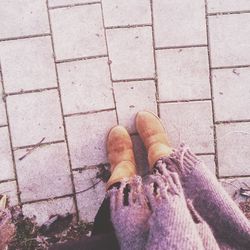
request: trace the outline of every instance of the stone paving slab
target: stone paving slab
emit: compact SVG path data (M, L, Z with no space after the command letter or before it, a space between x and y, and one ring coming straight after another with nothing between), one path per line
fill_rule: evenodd
M34 203L26 204L24 204L22 209L25 216L32 217L36 216L35 217L38 224L39 225L41 225L50 218L51 215L61 214L62 215L69 213L76 214L75 205L72 197L65 197L65 198L53 199L51 199L47 201L42 201Z
M1 0L0 17L1 28L0 33L0 39L7 39L17 37L45 34L49 33L49 28L48 15L46 5L46 1L42 0L35 0L37 1L29 0Z
M241 123L224 124L220 124L216 126L217 135L218 155L219 172L219 176L238 176L236 175L243 176L249 174L249 159L250 137L250 123L239 122Z
M58 71L64 114L80 113L84 112L95 111L106 109L115 108L114 99L113 101L112 83L110 77L109 68L107 63L108 61L107 57L94 59L78 61L58 64ZM97 75L96 68L98 68L98 73Z
M152 31L150 27L138 27L134 28L114 29L107 29L107 39L111 69L112 79L115 80L133 79L144 78L153 78L155 74L154 62L153 53L153 48Z
M250 119L250 86L249 82L250 68L241 68L237 69L230 69L216 70L212 71L213 83L214 96L215 110L215 120L219 121L247 120Z
M207 47L198 47L196 48L168 49L169 50L158 50L156 53L158 75L159 97L159 101L175 101L182 100L203 99L207 99L211 98L210 86L209 77L208 56Z
M106 140L109 129L117 124L124 125L131 134L139 173L143 175L148 172L147 155L134 125L134 117L138 110L150 110L161 116L174 146L178 145L181 141L187 142L222 183L231 196L235 191L249 182L250 140L250 91L249 87L250 77L250 5L248 0L199 0L192 2L185 0L139 0L135 1L87 0L2 0L0 12L0 193L8 194L11 205L22 205L24 213L31 217L35 215L39 223L45 222L51 214L71 212L84 221L93 221L96 212L105 194L105 184L96 177L97 172L107 163ZM95 188L88 188L96 183ZM240 195L236 200L243 200Z
M66 125L68 137L70 155L71 155L72 168L79 168L87 166L97 165L101 163L107 163L106 148L106 139L108 131L111 127L116 125L116 117L114 111L108 111L104 112L90 114L77 116L66 117Z
M245 11L250 10L250 2L247 0L236 0L238 1L232 0L208 0L208 12L211 13L225 12L238 11Z
M94 218L105 196L105 184L102 182L98 181L95 177L98 171L97 170L97 169L92 168L94 169L88 169L84 171L74 171L74 179L76 191L76 196L79 212L79 217L84 221L93 221ZM94 187L88 191L84 191L89 188L94 185Z
M105 45L104 32L102 18L101 8L99 4L95 4L95 5L77 6L71 8L67 8L55 9L50 11L52 29L55 48L56 60L65 60L75 58L94 56L107 54L107 50Z
M10 128L12 136L13 144L15 147L36 144L43 138L45 138L44 142L48 142L62 140L64 139L64 132L58 93L57 90L51 90L49 91L38 92L18 95L12 95L7 98L7 102L9 118Z
M235 65L249 65L250 61L249 54L245 52L250 50L250 43L248 42L250 37L250 28L248 24L250 23L250 13L246 13L238 15L237 14L217 16L210 16L209 19L210 41L211 51L211 59L212 67L223 67Z
M188 102L176 103L160 104L160 113L171 140L176 148L182 141L188 142L191 147L195 153L214 153L213 130L212 112L211 101L199 101L195 102Z
M157 112L156 101L156 90L154 81L144 81L136 82L132 81L125 84L119 83L114 84L114 90L116 101L116 107L118 115L118 119L119 123L127 128L130 133L135 133L136 131L134 120L135 120L136 113L142 110L146 110L151 111L155 113ZM141 100L145 100L142 103Z
M196 45L207 44L206 31L206 27L204 15L205 11L205 1L199 0L193 1L191 5L189 0L177 0L173 1L157 0L153 0L153 12L155 35L155 39L156 47L179 47L191 45Z
M9 93L14 92L26 91L40 89L48 88L57 86L56 76L52 50L51 39L48 35L44 37L39 37L17 40L7 41L0 44L1 61L1 65L4 79L5 87L5 92Z
M215 156L213 155L199 155L199 157L205 164L211 172L215 175L216 175L216 169Z
M12 154L10 144L9 132L7 127L3 127L1 128L0 129L0 139L1 137L0 144L0 170L1 174L0 177L0 181L11 179L15 179L14 170L12 156Z
M65 143L55 143L57 144L45 145L40 147L31 154L23 158L30 149L30 148L16 150L15 153L17 176L18 174L18 181L21 194L21 198L23 202L31 201L50 198L71 194L72 190L70 174L70 169L67 154L67 149Z
M150 1L146 0L136 0L138 1L131 0L125 0L127 1L119 0L114 1L112 0L103 0L102 3L103 6L104 20L105 27L120 26L136 25L143 24L152 24L151 17L151 12Z
M0 191L1 195L6 195L8 198L8 203L11 207L12 206L18 205L18 201L17 190L16 182L14 181L10 181L6 182L0 183Z
M4 126L7 125L7 120L5 106L4 97L4 93L2 85L0 85L0 126ZM2 81L1 76L1 71L0 74L0 81Z

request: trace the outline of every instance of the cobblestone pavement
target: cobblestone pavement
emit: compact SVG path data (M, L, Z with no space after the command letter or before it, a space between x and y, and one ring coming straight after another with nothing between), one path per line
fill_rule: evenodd
M84 220L92 221L105 193L105 184L100 182L93 188L83 192L98 181L95 177L100 164L106 164L105 140L109 129L118 123L127 127L133 138L139 168L143 171L146 160L146 155L134 126L134 117L137 111L146 109L158 113L163 120L175 147L181 140L189 143L193 149L208 165L235 199L241 201L242 197L234 195L235 191L250 184L250 0L245 0L125 0L1 0L0 11L0 95L0 193L9 194L11 204L21 204L25 215L36 215L39 223L47 219L50 214L72 212Z

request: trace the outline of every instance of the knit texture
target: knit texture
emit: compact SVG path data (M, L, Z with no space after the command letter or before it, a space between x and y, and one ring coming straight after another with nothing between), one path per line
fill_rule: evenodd
M203 162L198 159L190 150L188 147L182 144L179 149L174 151L169 157L164 157L156 163L156 168L164 175L164 169L168 169L179 174L182 186L184 190L186 199L190 199L195 209L202 218L209 225L213 232L216 239L219 244L221 249L250 249L250 224L249 222L242 212L210 171L206 167Z
M116 232L117 237L120 244L121 250L136 250L145 249L145 245L147 241L148 235L148 220L150 215L150 211L148 207L147 202L144 195L142 191L142 180L138 175L128 180L123 180L119 189L115 188L111 189L107 194L110 198L111 219ZM128 204L125 204L124 190L127 184L131 188L128 197Z
M163 250L167 249L171 250L173 249L200 250L204 249L199 233L189 212L181 185L178 177L176 173L168 173L163 176L159 175L151 176L152 182L151 184L146 186L145 188L152 212L149 222L150 228L148 241L146 247L147 250Z
M187 203L189 210L194 222L195 223L199 233L199 235L202 241L204 249L209 250L216 250L220 249L218 245L211 229L208 225L201 217L195 209L193 205L191 200L187 200Z
M110 199L111 218L121 249L131 250L144 249L150 250L179 249L191 250L196 249L216 250L220 249L227 250L246 250L250 249L250 225L248 220L230 197L225 191L216 178L196 156L192 153L188 147L182 144L179 149L173 151L170 156L159 159L155 165L153 174L147 177L149 182L143 185L141 178L137 176L126 180L123 180L119 188L115 188L109 191L108 195ZM128 197L124 197L124 189L129 185Z

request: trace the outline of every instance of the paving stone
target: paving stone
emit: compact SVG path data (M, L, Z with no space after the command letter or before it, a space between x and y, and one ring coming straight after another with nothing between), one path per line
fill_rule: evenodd
M160 104L160 111L161 117L165 125L167 132L174 147L178 146L182 142L187 143L191 148L193 152L198 153L214 153L213 133L212 110L210 101L199 101L195 102L192 102Z
M45 201L28 204L24 204L22 208L23 214L28 217L32 218L35 216L37 224L40 226L48 220L49 220L51 216L59 214L59 215L63 215L67 213L75 214L76 213L75 206L73 200L73 198L69 197L64 198L56 199Z
M189 0L173 0L169 1L161 0L153 0L153 7L154 23L155 37L156 47L168 47L177 46L207 44L206 32L205 9L205 3L203 0L199 0L193 1L191 5Z
M75 184L76 192L80 192L76 195L77 201L77 203L79 211L80 219L84 221L93 222L96 214L105 196L105 184L101 181L100 183L96 184L96 183L100 180L95 178L96 177L97 169L90 169L88 170L78 171L74 172L74 180ZM92 188L86 191L83 190L85 190L93 186L95 183L96 185Z
M11 182L6 182L0 183L0 194L2 195L6 194L8 198L8 202L10 206L14 206L18 204L17 191L16 181L9 181Z
M53 35L55 46L55 51L57 60L63 60L68 59L85 57L94 56L107 54L105 42L103 25L102 20L102 16L100 4L96 4L92 5L77 6L70 8L65 8L50 10L51 16L52 27Z
M186 48L182 49L158 50L156 54L158 77L159 95L160 101L168 101L181 100L196 99L211 98L210 93L209 72L208 59L207 48Z
M250 112L249 114L250 106L250 87L249 83L250 79L250 68L239 68L237 69L232 69L214 70L212 74L213 78L213 89L215 108L215 115L216 121L226 121L239 120L250 119Z
M105 25L106 27L113 26L135 25L142 24L151 24L151 12L150 1L146 0L136 0L138 1L130 0L125 0L127 1L119 0L114 1L112 0L103 0L102 2L104 14L104 19Z
M58 64L58 69L60 85L61 89L62 101L64 110L64 114L76 113L81 112L86 112L96 110L114 108L114 104L112 90L112 84L110 78L109 68L107 62L107 58L101 58L97 59L87 60Z
M2 95L4 95L1 83L1 71L0 74L0 126L5 125L7 124L6 113L4 100L4 96Z
M250 143L250 123L233 123L231 124L220 124L216 126L217 136L218 156L219 172L219 176L231 176L248 175L250 174L249 165L250 157L249 153Z
M33 35L46 33L50 33L49 28L48 17L47 12L46 1L42 0L35 0L37 1L29 0L1 0L0 17L1 28L0 31L0 39L10 38L15 37Z
M33 38L9 41L1 43L0 44L1 62L3 74L5 90L7 92L18 92L22 90L30 90L53 87L57 86L55 69L52 49L50 37L39 37L37 38Z
M30 149L24 149L15 151L15 157L19 186L21 193L21 198L22 202L24 202L42 199L51 198L68 194L72 193L71 181L70 172L69 162L67 154L67 149L65 143L59 143L57 144L45 145L36 149L31 153L26 156L25 158L21 159Z
M242 196L240 193L240 188L242 188L249 189L250 185L250 178L248 177L241 178L237 177L239 178L232 178L220 179L220 181L222 185L230 196L232 197L235 202L239 204L241 202L247 201L247 197Z
M250 4L249 0L240 0L234 1L236 0L208 0L208 11L209 13L222 12L239 11L250 10Z
M135 156L136 164L137 171L139 175L143 176L149 173L149 167L147 159L147 153L142 141L138 135L132 135L131 138L133 143L134 151Z
M33 93L18 95L8 96L7 99L9 118L11 133L14 147L29 145L38 143L44 138L45 138L43 142L48 142L60 140L64 140L64 133L59 100L58 94L57 90L52 90L35 93Z
M216 174L216 170L215 159L214 155L199 155L198 158L199 158L204 162L207 167L214 175Z
M106 150L106 141L107 135L110 129L117 124L116 119L115 111L106 111L97 113L82 115L78 116L66 117L66 124L69 146L72 165L73 168L78 168L86 166L95 165L102 163L107 163Z
M157 112L155 81L139 81L137 82L120 83L114 84L114 89L116 101L116 105L118 116L119 124L126 127L130 133L134 133L136 131L135 126L134 120L137 113L142 110L146 110L154 112Z
M1 175L0 176L0 181L10 179L15 178L13 165L12 156L10 145L10 141L9 136L8 129L7 127L3 127L1 128L0 129L0 171Z
M79 4L89 3L98 2L95 0L48 0L49 7L56 7L65 6Z
M107 38L108 42L109 54L111 62L111 71L113 80L129 79L142 78L150 78L154 77L155 73L154 68L154 63L152 41L152 32L151 27L136 27L138 28L133 28L113 29L107 30Z
M250 65L250 59L249 54L250 48L249 37L250 31L250 13L235 15L230 15L210 16L209 19L210 45L212 67L228 66L241 65Z

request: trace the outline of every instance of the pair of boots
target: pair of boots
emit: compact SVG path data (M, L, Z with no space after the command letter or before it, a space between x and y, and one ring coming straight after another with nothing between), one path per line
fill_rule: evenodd
M132 142L130 137L127 131L124 127L120 126L116 126L111 129L108 136L107 145L108 159L110 163L111 167L111 176L107 183L107 190L115 183L120 182L124 178L128 178L136 175L136 166ZM158 117L152 113L147 111L137 112L136 119L136 128L145 146L148 153L148 161L151 170L154 165L161 157L166 156L170 154L172 150L163 125Z

